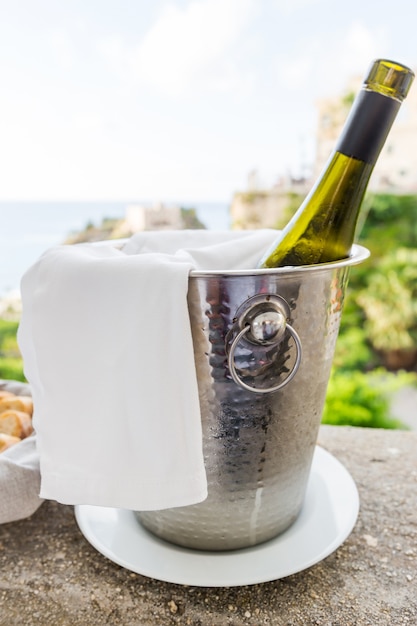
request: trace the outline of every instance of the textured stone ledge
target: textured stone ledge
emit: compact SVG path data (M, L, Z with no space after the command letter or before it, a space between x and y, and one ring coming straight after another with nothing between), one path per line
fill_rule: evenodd
M0 624L6 626L22 625L27 626L93 626L105 624L131 626L162 626L166 624L186 624L192 626L226 625L341 626L390 625L417 625L417 432L356 429L348 427L321 427L319 443L343 463L354 478L360 494L361 508L357 523L351 535L339 549L314 567L281 580L245 587L221 588L186 587L157 581L134 574L114 564L93 549L76 526L72 507L46 502L30 519L0 526Z

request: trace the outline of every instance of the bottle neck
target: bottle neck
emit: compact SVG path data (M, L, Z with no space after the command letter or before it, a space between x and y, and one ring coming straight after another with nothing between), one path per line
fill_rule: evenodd
M374 166L400 107L401 102L383 94L364 89L358 95L336 146L336 151Z

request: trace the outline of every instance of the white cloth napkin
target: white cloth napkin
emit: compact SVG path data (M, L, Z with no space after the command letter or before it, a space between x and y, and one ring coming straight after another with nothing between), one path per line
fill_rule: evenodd
M23 311L18 338L25 365L25 374L31 386L35 410L33 419L40 458L41 482L40 497L68 504L88 504L142 510L160 509L198 503L207 497L207 488L202 446L202 434L197 384L187 304L188 274L193 269L241 269L254 267L263 251L271 244L277 232L264 230L255 232L174 231L141 233L132 237L121 250L111 243L60 246L47 251L26 273L21 284Z

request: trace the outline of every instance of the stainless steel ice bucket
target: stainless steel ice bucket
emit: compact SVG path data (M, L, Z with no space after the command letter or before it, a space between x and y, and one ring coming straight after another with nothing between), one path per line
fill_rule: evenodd
M338 332L349 268L367 258L368 250L354 245L351 258L337 262L304 267L267 270L213 272L193 272L190 277L188 298L200 399L204 453L208 482L208 498L200 504L151 512L135 512L144 527L165 540L194 549L227 550L251 546L267 540L286 530L296 519L301 509L311 466Z

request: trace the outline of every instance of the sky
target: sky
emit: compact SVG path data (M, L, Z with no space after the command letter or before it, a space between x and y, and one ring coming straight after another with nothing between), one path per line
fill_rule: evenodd
M325 0L0 0L0 201L138 201L229 202L236 191L246 189L249 171L257 171L260 185L268 187L285 174L297 175L313 161L318 99L342 93L352 76L364 76L374 58L383 57L417 67L417 4L406 0L370 2L359 0L341 3Z

